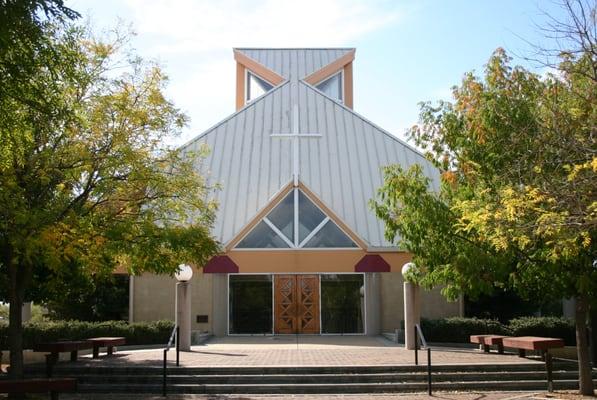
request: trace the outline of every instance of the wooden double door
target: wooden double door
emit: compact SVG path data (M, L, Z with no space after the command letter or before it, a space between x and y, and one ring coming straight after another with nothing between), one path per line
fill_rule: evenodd
M320 334L320 301L319 297L320 291L319 275L274 275L274 328L276 334Z

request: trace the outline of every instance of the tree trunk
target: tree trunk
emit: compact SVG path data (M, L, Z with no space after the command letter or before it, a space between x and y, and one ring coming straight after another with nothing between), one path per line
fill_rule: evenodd
M591 355L592 359L593 367L597 367L597 308L594 304L590 306L590 314L591 328L590 330L591 334Z
M579 372L579 384L580 394L585 395L594 395L594 386L592 380L592 373L590 363L590 356L587 337L587 329L588 301L586 295L581 295L576 300L576 310L575 314L576 326L576 336Z
M10 301L9 312L8 344L10 352L10 364L9 375L11 379L23 379L23 337L22 310L24 294L23 281L20 279L18 266L12 264L9 268L10 279L9 300Z

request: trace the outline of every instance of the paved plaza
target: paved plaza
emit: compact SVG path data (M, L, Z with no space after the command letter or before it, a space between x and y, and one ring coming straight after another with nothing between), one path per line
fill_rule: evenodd
M402 345L394 343L382 337L356 336L291 336L231 337L212 338L203 345L193 346L191 352L180 352L181 367L248 366L349 366L394 365L412 365L414 361L413 351L405 350ZM513 354L484 353L475 349L466 348L434 347L432 353L432 364L466 364L533 363L537 361L521 358ZM119 350L114 357L103 357L97 360L83 358L84 362L101 365L118 364L161 365L163 354L162 348L139 350ZM426 363L426 352L420 352L421 363ZM170 361L174 359L176 353L172 350L169 354Z

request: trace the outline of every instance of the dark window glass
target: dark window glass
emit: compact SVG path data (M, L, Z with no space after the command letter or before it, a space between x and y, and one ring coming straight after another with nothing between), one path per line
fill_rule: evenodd
M332 333L336 334L353 333L364 333L363 319L365 303L363 275L357 274L330 274L328 275L321 275L321 311L322 333Z
M291 191L282 202L275 207L266 217L292 242L294 242L294 191Z
M306 248L353 248L358 246L330 219L304 246Z
M289 248L288 244L278 235L262 220L237 246L237 248Z
M271 275L230 275L229 280L229 332L232 334L272 334L272 279Z
M306 195L299 191L299 244L325 219L325 216L318 207L309 200Z

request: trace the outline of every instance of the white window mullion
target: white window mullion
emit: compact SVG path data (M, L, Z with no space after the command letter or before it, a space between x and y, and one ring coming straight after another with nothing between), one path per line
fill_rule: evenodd
M327 215L326 218L303 240L298 247L302 247L316 234L321 230L330 219Z
M295 246L278 228L266 217L264 217L263 220L275 233L289 245L289 247L294 248Z
M299 194L298 189L294 189L294 247L299 247Z

